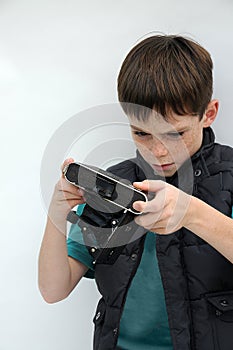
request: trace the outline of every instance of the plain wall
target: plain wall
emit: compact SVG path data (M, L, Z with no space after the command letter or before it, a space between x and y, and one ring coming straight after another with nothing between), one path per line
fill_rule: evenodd
M120 65L129 49L145 34L152 31L187 34L198 41L211 52L214 62L214 78L215 83L214 96L220 100L219 116L214 125L218 141L232 145L232 133L233 49L232 45L233 23L232 19L233 3L229 0L188 1L184 0L107 1L47 0L1 0L0 5L0 66L1 164L1 243L0 266L1 277L0 320L0 350L77 350L88 350L92 348L92 320L99 295L92 280L83 280L66 301L51 305L45 303L39 293L37 285L37 259L46 219L46 209L41 195L40 180L41 163L47 146L57 129L71 117L96 105L111 104L117 102L116 87L116 80ZM85 151L80 149L80 155Z

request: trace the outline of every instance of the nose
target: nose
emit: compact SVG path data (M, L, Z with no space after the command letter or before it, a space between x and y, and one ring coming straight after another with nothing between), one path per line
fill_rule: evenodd
M149 151L157 158L163 157L167 155L168 154L168 150L165 145L163 141L162 140L155 137L153 137L149 146Z

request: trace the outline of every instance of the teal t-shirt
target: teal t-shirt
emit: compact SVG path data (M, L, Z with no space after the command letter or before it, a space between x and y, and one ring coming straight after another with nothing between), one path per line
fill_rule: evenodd
M144 248L141 261L134 278L128 291L126 301L120 323L120 328L118 340L118 345L121 350L173 350L169 329L163 287L157 261L155 247L156 233L148 232L146 236ZM67 242L68 255L80 261L89 268L85 277L94 278L94 267L92 263L93 259L89 253L86 247L83 243L82 233L77 225L72 225ZM78 213L80 216L83 207L79 205Z

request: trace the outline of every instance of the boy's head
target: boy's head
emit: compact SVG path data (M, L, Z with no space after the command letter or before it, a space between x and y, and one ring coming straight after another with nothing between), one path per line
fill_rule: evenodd
M157 35L148 38L139 43L129 52L122 65L118 78L118 96L123 109L129 118L133 139L140 153L156 172L169 177L173 175L189 157L196 153L201 146L203 137L203 129L211 125L217 115L218 105L218 100L211 100L213 83L212 74L213 65L209 53L198 44L191 40L180 36L170 35Z
M179 115L193 114L198 115L201 119L211 98L213 86L212 71L213 66L211 58L208 52L196 42L178 35L155 35L145 39L137 44L127 55L121 67L118 78L118 97L126 114L131 115L140 119L147 119L148 109L139 108L140 105L156 111L166 119L171 111Z

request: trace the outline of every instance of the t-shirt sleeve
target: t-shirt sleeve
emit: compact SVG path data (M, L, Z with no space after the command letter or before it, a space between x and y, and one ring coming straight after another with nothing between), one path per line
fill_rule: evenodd
M67 248L68 256L69 256L79 261L89 268L85 275L84 276L88 278L94 278L94 271L93 258L89 253L87 248L84 243L83 236L80 227L76 224L72 224L69 233L67 240ZM77 210L77 214L80 215L83 210L84 205L80 205Z

